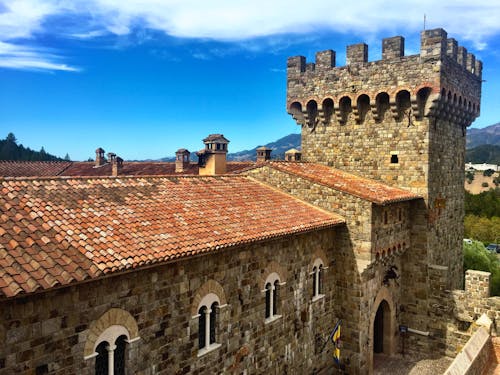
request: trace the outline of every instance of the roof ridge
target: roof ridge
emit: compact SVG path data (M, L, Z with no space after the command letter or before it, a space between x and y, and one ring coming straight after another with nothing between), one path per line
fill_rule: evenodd
M381 205L407 200L422 198L421 196L403 188L391 186L379 181L368 177L364 177L329 166L323 164L310 162L300 161L295 162L281 161L277 162L273 161L268 164L271 168L275 168L281 172L296 176L326 187L342 192L373 203ZM380 186L384 188L409 194L406 198L390 199L384 199L374 198L367 195L365 196L351 189L345 188L343 189L334 184L330 184L320 179L316 179L306 174L308 172L291 170L282 167L278 164L296 165L303 164L303 165L308 164L331 170L333 172L339 174L339 177L350 178L348 177L354 178L358 181L368 181L375 185Z

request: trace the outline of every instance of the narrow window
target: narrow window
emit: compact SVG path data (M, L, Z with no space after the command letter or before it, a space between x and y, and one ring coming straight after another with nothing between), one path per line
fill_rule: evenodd
M98 354L97 358L96 356L95 367L95 374L98 375L108 375L108 342L103 341L96 347L96 351Z
M272 285L271 283L267 283L265 289L266 306L265 309L265 318L267 319L271 317L272 302L272 298L271 293L272 295Z
M323 287L322 289L323 281L322 279L323 275L323 265L320 265L318 269L318 277L317 281L318 289L318 295L321 295L323 292Z
M211 305L210 320L210 344L212 344L216 342L216 317L218 304L219 303L215 302Z
M115 345L116 347L114 351L114 375L125 375L125 354L126 340L126 336L122 335L115 341Z
M313 267L312 277L313 281L313 288L312 293L313 291L313 297L315 297L318 295L317 280L317 266Z
M384 217L384 224L387 224L388 222L388 215L387 211L384 211L383 215Z
M392 154L391 157L390 161L392 165L393 164L398 164L399 160L398 162L398 155L396 154Z
M199 349L203 349L206 345L206 328L207 324L206 320L207 314L206 315L207 308L206 306L202 306L199 310L198 312L199 316L199 329L198 333L199 341Z
M277 279L274 284L273 297L273 316L277 315L278 312L277 307L277 301L278 295L277 297L279 286L279 282Z

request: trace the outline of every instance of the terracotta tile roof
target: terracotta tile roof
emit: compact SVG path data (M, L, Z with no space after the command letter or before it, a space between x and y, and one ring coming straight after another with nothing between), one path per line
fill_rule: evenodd
M375 180L361 177L336 169L321 164L302 162L293 162L271 161L266 164L278 170L298 176L340 191L350 194L377 204L386 204L396 202L421 198L420 196L411 192L398 188L387 185Z
M95 162L51 162L35 161L31 162L21 161L0 161L0 177L26 177L71 176L111 176L111 163L95 168ZM180 175L175 170L175 162L130 162L124 161L120 175L127 176L149 176L172 175ZM234 173L247 168L255 164L255 162L239 162L229 161L227 164L227 173ZM191 163L189 168L181 174L198 175L198 165L195 163Z
M72 162L66 161L10 161L0 160L0 177L5 176L13 177L48 176L57 176L72 164Z
M337 225L344 222L341 217L321 210L244 176L225 176L212 177L187 176L179 177L60 178L0 179L0 297L11 297L21 293L29 293L122 270L159 262L163 262L250 242Z

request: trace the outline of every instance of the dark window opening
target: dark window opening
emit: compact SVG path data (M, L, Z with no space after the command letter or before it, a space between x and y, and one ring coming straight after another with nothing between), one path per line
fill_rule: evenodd
M271 284L269 283L267 283L265 288L266 292L266 300L265 317L266 319L271 317Z
M279 285L279 283L277 279L274 284L273 299L273 315L277 315L278 310L277 309L277 297Z
M317 288L316 290L316 279L317 281L316 277L317 269L316 267L313 267L312 280L313 278L313 287L312 289L313 293L313 297L317 295L316 292Z
M95 365L95 374L98 375L108 375L108 352L107 348L109 344L106 342L102 342L97 346L96 351L98 354L96 358Z
M392 157L391 158L390 160L391 164L398 164L399 160L398 159L398 155L394 154L390 156Z
M206 312L207 308L206 306L202 306L199 310L198 312L199 316L199 328L198 332L199 344L199 349L201 349L205 347L206 339L205 335L206 331Z
M125 375L125 354L126 340L126 336L122 335L117 339L115 343L116 347L114 353L114 375Z
M318 294L321 295L323 290L322 291L323 287L322 289L323 282L322 280L323 274L323 267L324 266L320 265L318 271Z
M216 342L216 318L218 303L214 302L211 307L210 318L210 339L209 343L212 344Z

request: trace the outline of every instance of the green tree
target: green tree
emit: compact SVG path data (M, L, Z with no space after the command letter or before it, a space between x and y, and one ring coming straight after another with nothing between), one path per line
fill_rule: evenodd
M471 244L464 243L464 271L469 270L475 270L489 272L491 273L490 282L491 289L489 294L496 296L500 296L500 262L495 254L487 251L481 243L477 241L475 241Z
M493 175L494 174L494 170L492 169L488 169L483 172L483 176L487 176L488 177Z
M66 153L66 156L65 154L64 160L69 161L71 161L70 157L68 153Z

